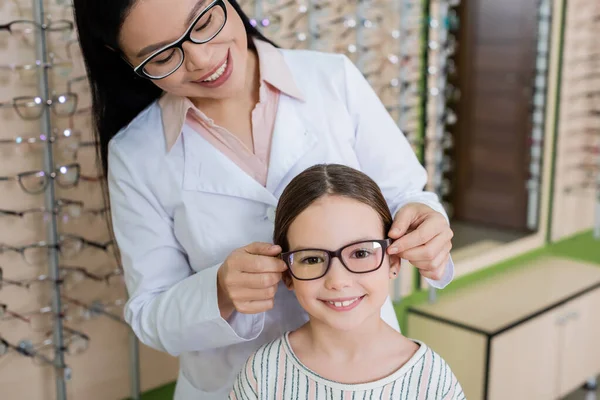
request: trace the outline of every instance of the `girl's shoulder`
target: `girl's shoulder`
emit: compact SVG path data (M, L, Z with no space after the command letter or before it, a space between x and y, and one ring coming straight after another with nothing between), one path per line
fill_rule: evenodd
M463 393L460 384L446 361L438 354L421 341L414 340L420 347L411 359L407 362L403 368L403 373L396 376L397 383L407 391L408 395L420 393L421 397L417 398L436 399L445 398L452 399L462 399Z
M272 362L278 360L284 351L285 339L283 335L278 338L266 343L262 345L255 351L251 355L248 359L247 364L252 366L261 365L263 366L268 365Z

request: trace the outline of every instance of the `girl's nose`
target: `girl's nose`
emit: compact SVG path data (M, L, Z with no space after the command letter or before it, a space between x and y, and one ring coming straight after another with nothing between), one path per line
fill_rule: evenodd
M330 267L325 276L325 287L330 290L341 290L348 287L352 287L353 278L353 274L347 270L338 258L332 259Z

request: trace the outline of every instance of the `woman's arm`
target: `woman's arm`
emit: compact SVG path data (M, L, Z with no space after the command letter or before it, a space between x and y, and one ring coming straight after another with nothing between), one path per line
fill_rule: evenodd
M440 213L448 220L447 215L436 194L423 190L427 181L427 172L419 162L409 143L387 111L376 94L362 74L350 60L344 56L346 106L351 115L355 128L355 150L362 170L378 183L390 207L393 217L404 206L410 203L422 203ZM441 279L437 281L427 279L432 286L443 289L454 277L454 266L450 260Z
M109 168L108 181L114 233L118 244L125 274L125 279L130 298L125 307L125 318L141 341L148 346L176 355L188 351L198 351L217 348L255 339L261 333L264 323L264 313L250 315L234 313L228 321L222 317L218 299L217 273L221 263L196 273L190 268L185 251L175 237L172 219L165 211L146 183L134 168L135 156L121 151L114 139L109 148ZM232 311L225 310L224 316Z

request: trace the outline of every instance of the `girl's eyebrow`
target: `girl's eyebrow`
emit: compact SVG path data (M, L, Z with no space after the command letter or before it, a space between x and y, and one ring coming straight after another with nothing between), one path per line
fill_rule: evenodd
M379 239L373 239L375 238L369 236L365 236L365 237L356 238L356 239L348 241L346 243L339 247L340 248L341 248L352 243L374 240L381 240ZM322 247L318 246L298 246L289 249L291 250L288 251L298 251L310 249L328 250ZM330 250L328 251L334 251L338 249L332 250L328 249Z

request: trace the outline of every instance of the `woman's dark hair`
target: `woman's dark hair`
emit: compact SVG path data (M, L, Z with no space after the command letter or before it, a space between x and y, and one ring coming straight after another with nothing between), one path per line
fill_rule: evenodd
M289 251L289 246L287 235L289 228L298 215L316 201L327 195L347 197L372 207L380 216L383 226L383 234L386 235L392 225L393 219L386 201L378 185L367 175L353 168L337 164L319 164L307 169L295 177L284 190L279 200L276 212L273 240L275 244L281 246L284 252Z
M129 65L120 56L118 38L123 22L137 0L74 0L75 19L81 48L91 88L94 135L98 143L97 150L103 173L107 175L108 142L117 134L119 130L127 125L142 111L159 97L163 92L150 81L137 76ZM253 47L251 37L274 44L263 36L250 22L236 0L227 0L242 19L248 39L248 47Z

